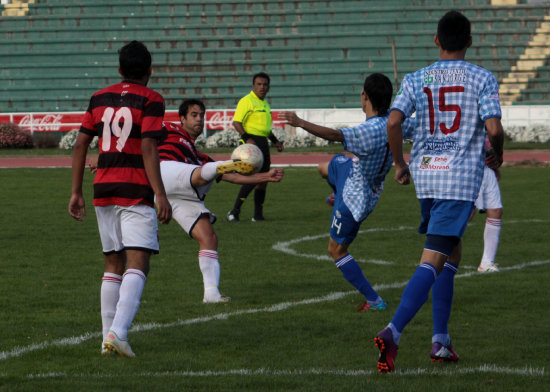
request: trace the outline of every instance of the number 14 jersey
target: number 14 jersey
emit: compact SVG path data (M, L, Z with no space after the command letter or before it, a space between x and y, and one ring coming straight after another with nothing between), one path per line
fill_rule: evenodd
M485 121L490 118L501 118L501 113L497 80L490 71L462 60L441 60L429 66L406 76L390 110L398 110L408 117L416 112L416 122L409 166L414 181L418 199L429 198L472 201L476 200L483 176L484 160Z

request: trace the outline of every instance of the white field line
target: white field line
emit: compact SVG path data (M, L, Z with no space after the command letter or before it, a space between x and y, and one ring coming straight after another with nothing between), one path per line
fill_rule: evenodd
M287 254L298 257L316 259L322 261L334 261L329 255L323 254L324 255L315 254L301 253L292 248L295 244L307 241L311 241L323 238L329 238L329 233L326 233L318 235L300 237L289 241L279 242L272 246L272 249ZM378 232L390 232L395 231L416 230L416 227L406 226L398 226L400 227L386 228L374 228L365 230L361 230L357 233L359 234ZM549 220L533 219L527 220L506 220L503 224L534 223L545 223ZM395 262L372 259L366 260L360 259L356 259L357 262L362 263L366 263L382 265L391 265ZM463 267L460 268L471 269L475 267L467 266ZM468 226L472 225L476 225L476 223L469 222ZM484 224L484 221L479 223Z
M344 292L334 292L324 296L291 302L284 302L265 307L238 311L226 313L221 313L210 316L181 320L163 324L157 323L138 324L131 328L131 332L137 332L178 327L209 322L217 320L223 320L237 316L268 312L279 312L295 306L307 305L338 300L352 294L356 294L356 289ZM0 361L19 357L33 351L41 350L56 346L71 346L81 344L93 338L100 338L102 334L99 332L88 332L83 335L59 339L48 342L44 342L21 347L16 347L10 351L4 351L0 352ZM527 268L550 264L550 260L543 260L524 263L508 267L502 267L499 273L507 271L519 270ZM407 281L385 284L380 284L374 285L375 290L380 292L386 290L406 287ZM486 276L486 274L481 274L474 271L468 272L456 275L456 278L462 278L476 276Z
M371 376L379 374L376 370L368 370L360 369L356 370L344 369L318 369L314 368L304 369L272 369L261 368L257 369L232 369L224 371L192 371L146 372L135 374L125 374L125 376L136 377L156 378L173 377L193 377L200 378L236 376L272 376L276 377L283 376L334 376L357 377ZM431 375L438 376L452 376L470 374L492 374L526 376L537 376L542 377L546 375L544 368L533 368L529 367L519 368L500 367L490 364L485 364L477 367L469 368L455 367L453 366L397 370L389 377L402 377ZM53 373L31 374L26 377L32 379L65 378L93 378L100 379L113 377L113 374L93 373L68 374L63 372Z
M272 249L291 255L304 258L312 258L320 260L334 261L329 255L322 255L301 253L293 249L292 246L301 242L317 240L317 239L330 237L328 232L320 235L310 236L306 236L283 242L278 242L272 246ZM410 230L414 230L414 227L403 226L395 228L377 228L364 230L360 230L358 234L377 232L388 232ZM366 260L356 259L357 262L385 265L395 264L391 261L375 260Z

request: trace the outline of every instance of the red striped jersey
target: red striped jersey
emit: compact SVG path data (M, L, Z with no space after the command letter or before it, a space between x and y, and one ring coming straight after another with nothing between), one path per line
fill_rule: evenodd
M99 155L98 160L98 169L94 181L94 206L116 205L127 206L143 203L152 206L154 205L154 193L150 185L145 171L141 147L142 137L159 138L162 134L162 121L164 116L165 106L163 96L151 89L134 82L124 81L96 92L91 98L81 126L80 131L92 136L98 136Z
M165 122L163 128L164 132L158 146L159 154L159 159L162 161L176 161L201 166L208 162L215 161L207 155L198 151L195 146L194 140L181 126L181 125L169 122Z

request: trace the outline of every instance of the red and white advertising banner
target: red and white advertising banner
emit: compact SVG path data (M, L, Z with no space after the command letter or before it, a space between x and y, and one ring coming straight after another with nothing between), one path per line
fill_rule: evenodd
M79 128L82 121L83 112L46 112L44 113L10 113L0 114L0 123L12 123L24 129L28 130L32 133L37 132L67 132ZM209 131L230 129L234 129L232 123L233 116L235 111L220 109L218 110L207 110L205 117L205 130ZM179 122L178 110L168 110L165 114L165 121L175 122ZM273 122L273 126L277 127L283 126L282 122L277 120L278 111L272 111Z

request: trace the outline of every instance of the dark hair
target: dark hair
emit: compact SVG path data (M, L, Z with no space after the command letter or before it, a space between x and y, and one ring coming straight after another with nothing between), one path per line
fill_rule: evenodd
M126 78L134 80L138 80L146 76L152 63L151 55L146 46L141 42L135 40L123 46L119 51L119 63L122 75Z
M438 21L437 36L442 49L451 52L456 52L466 48L471 37L471 29L470 20L461 13L457 11L449 11Z
M252 84L254 84L256 79L259 78L263 78L267 80L268 82L268 86L270 83L270 78L268 74L264 72L260 72L258 73L254 74Z
M392 84L389 78L380 73L373 73L366 78L363 87L365 93L371 102L373 109L377 111L379 115L385 115L390 107L393 90Z
M179 108L179 116L187 117L188 112L190 106L197 105L203 110L201 111L205 111L205 106L203 102L201 100L197 99L187 99L182 102L182 103Z

